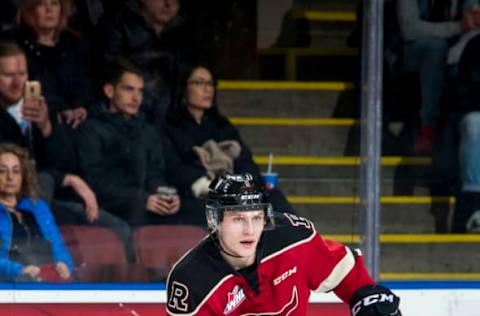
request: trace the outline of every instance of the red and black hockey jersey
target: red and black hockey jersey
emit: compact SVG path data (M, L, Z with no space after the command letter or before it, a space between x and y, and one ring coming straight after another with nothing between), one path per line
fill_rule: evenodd
M342 300L348 303L356 290L366 285L375 283L369 276L364 267L362 258L347 247L336 242L324 240L315 230L311 222L303 218L290 214L284 214L282 218L278 219L274 230L264 232L257 248L256 265L236 272L223 258L214 236L206 238L179 261L173 268L167 280L167 314L172 315L232 315L288 315L293 316L306 315L309 296L311 291L322 292L334 291Z

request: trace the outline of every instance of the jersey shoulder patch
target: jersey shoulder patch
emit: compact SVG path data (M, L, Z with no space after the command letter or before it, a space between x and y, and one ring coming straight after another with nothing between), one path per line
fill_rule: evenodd
M279 226L280 224L280 228L283 226L289 226L300 229L313 230L314 230L314 226L313 222L303 217L293 214L287 213L283 213L283 218L281 217L278 221Z
M275 253L300 242L310 240L316 233L314 225L310 220L294 214L284 213L275 219L275 227L273 230L264 232L262 245L263 245L263 257L269 256L270 254Z

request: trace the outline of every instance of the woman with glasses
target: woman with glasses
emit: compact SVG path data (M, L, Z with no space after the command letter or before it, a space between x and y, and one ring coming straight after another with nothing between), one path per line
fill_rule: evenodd
M212 70L207 65L199 64L186 67L182 73L177 103L168 110L167 117L166 132L171 143L182 162L184 172L178 175L181 185L189 187L193 195L200 198L208 193L208 186L213 178L224 170L237 173L247 172L253 174L256 178L261 179L259 168L253 160L251 152L242 139L238 131L219 110L216 100L216 92L217 80ZM285 197L277 188L268 191L268 200L272 203L275 210L283 212L293 212ZM227 158L231 158L231 165Z

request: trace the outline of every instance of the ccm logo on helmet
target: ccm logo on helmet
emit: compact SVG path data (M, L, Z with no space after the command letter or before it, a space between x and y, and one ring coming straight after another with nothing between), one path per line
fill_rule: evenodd
M359 311L364 307L370 306L370 305L378 303L387 302L393 303L394 301L394 294L387 294L384 293L380 294L373 294L363 298L352 307L352 316L356 316Z
M252 194L250 195L243 195L241 196L241 200L256 199L260 199L260 194Z

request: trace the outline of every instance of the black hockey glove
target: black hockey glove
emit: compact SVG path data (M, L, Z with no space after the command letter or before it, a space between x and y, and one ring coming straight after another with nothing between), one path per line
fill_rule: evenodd
M398 308L399 304L399 297L394 294L388 289L379 285L369 285L359 289L352 298L350 304L352 316L401 316L401 312Z

